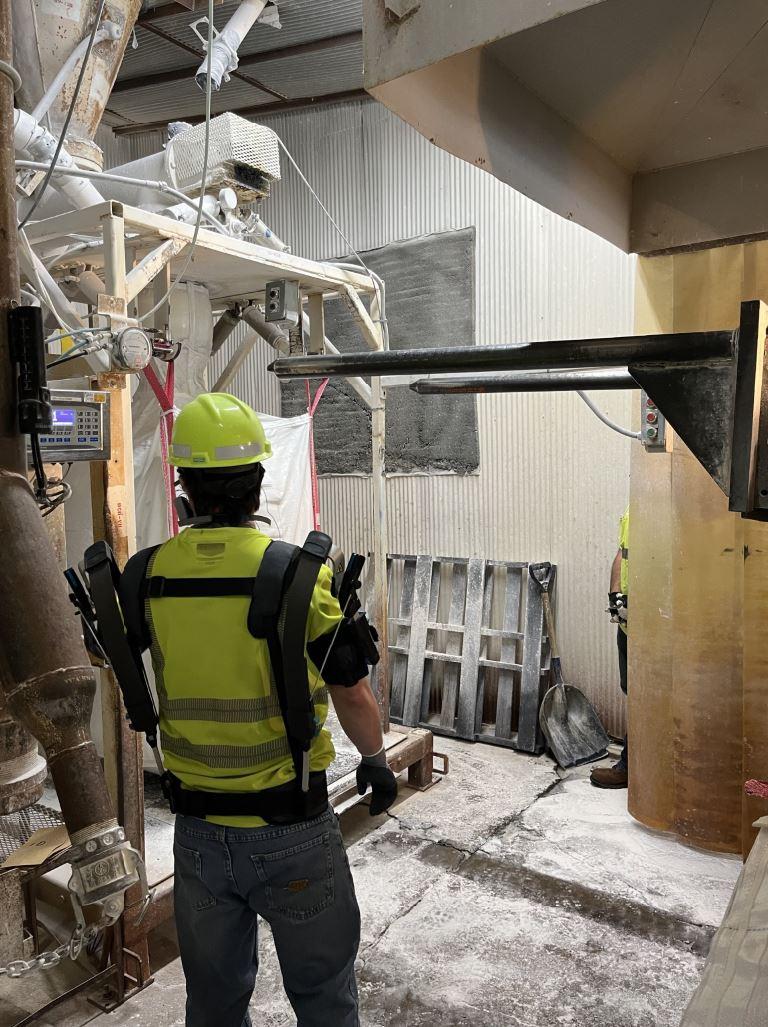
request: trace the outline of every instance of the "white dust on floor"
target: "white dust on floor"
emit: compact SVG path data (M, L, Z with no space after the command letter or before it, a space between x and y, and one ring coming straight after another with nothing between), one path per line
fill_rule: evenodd
M627 791L594 789L585 776L568 779L524 813L520 821L485 844L483 851L494 857L513 860L530 869L634 901L696 924L718 926L722 918L741 868L740 858L709 853L683 845L672 836L646 829L627 813Z

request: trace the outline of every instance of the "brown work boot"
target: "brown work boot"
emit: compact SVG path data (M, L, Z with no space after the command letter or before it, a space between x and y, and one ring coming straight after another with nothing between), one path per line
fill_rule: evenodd
M611 767L599 767L592 770L590 776L590 780L592 785L599 788L610 789L619 789L628 787L628 772L626 767L618 763Z

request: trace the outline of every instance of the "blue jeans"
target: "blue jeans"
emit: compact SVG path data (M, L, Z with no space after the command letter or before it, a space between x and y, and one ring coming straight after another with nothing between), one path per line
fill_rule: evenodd
M286 992L296 1015L298 1027L359 1027L358 1002L354 965L360 938L360 914L336 815L330 808L318 818L294 825L245 828L221 827L196 818L177 816L174 846L175 874L174 883L175 913L181 959L187 983L186 1027L249 1027L248 1007L258 970L257 919L261 915L271 927Z

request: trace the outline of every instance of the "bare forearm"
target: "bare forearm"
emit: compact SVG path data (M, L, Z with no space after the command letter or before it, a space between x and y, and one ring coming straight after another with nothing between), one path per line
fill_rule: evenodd
M620 585L621 581L621 568L622 556L620 548L617 552L611 567L610 582L609 592L619 592L621 589Z
M349 688L338 686L329 686L329 690L337 716L343 730L362 755L371 755L378 752L382 747L383 743L378 706L369 685L368 677Z

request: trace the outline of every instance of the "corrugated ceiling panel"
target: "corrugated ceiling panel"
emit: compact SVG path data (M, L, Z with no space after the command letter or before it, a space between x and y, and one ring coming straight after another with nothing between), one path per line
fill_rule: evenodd
M131 122L156 121L166 117L169 121L205 114L205 95L197 86L193 78L189 77L173 83L164 83L124 92L113 93L109 101L109 110L122 115ZM233 78L219 92L212 94L212 113L216 114L246 105L253 106L274 101L274 97L249 84Z
M361 0L294 0L289 4L280 4L282 26L279 30L257 23L245 39L240 51L241 57L362 29ZM184 67L194 62L194 57L169 43L139 24L135 30L139 47L134 49L129 45L118 78L130 78L144 73ZM195 13L171 15L157 20L151 23L189 46L201 49L201 44L189 26L202 16L199 11ZM238 1L215 7L214 24L220 31L238 6Z
M247 73L255 76L266 84L290 97L299 97L311 95L320 95L362 87L363 61L362 42L352 42L332 49L299 55L279 60L265 60L257 66L248 68Z

